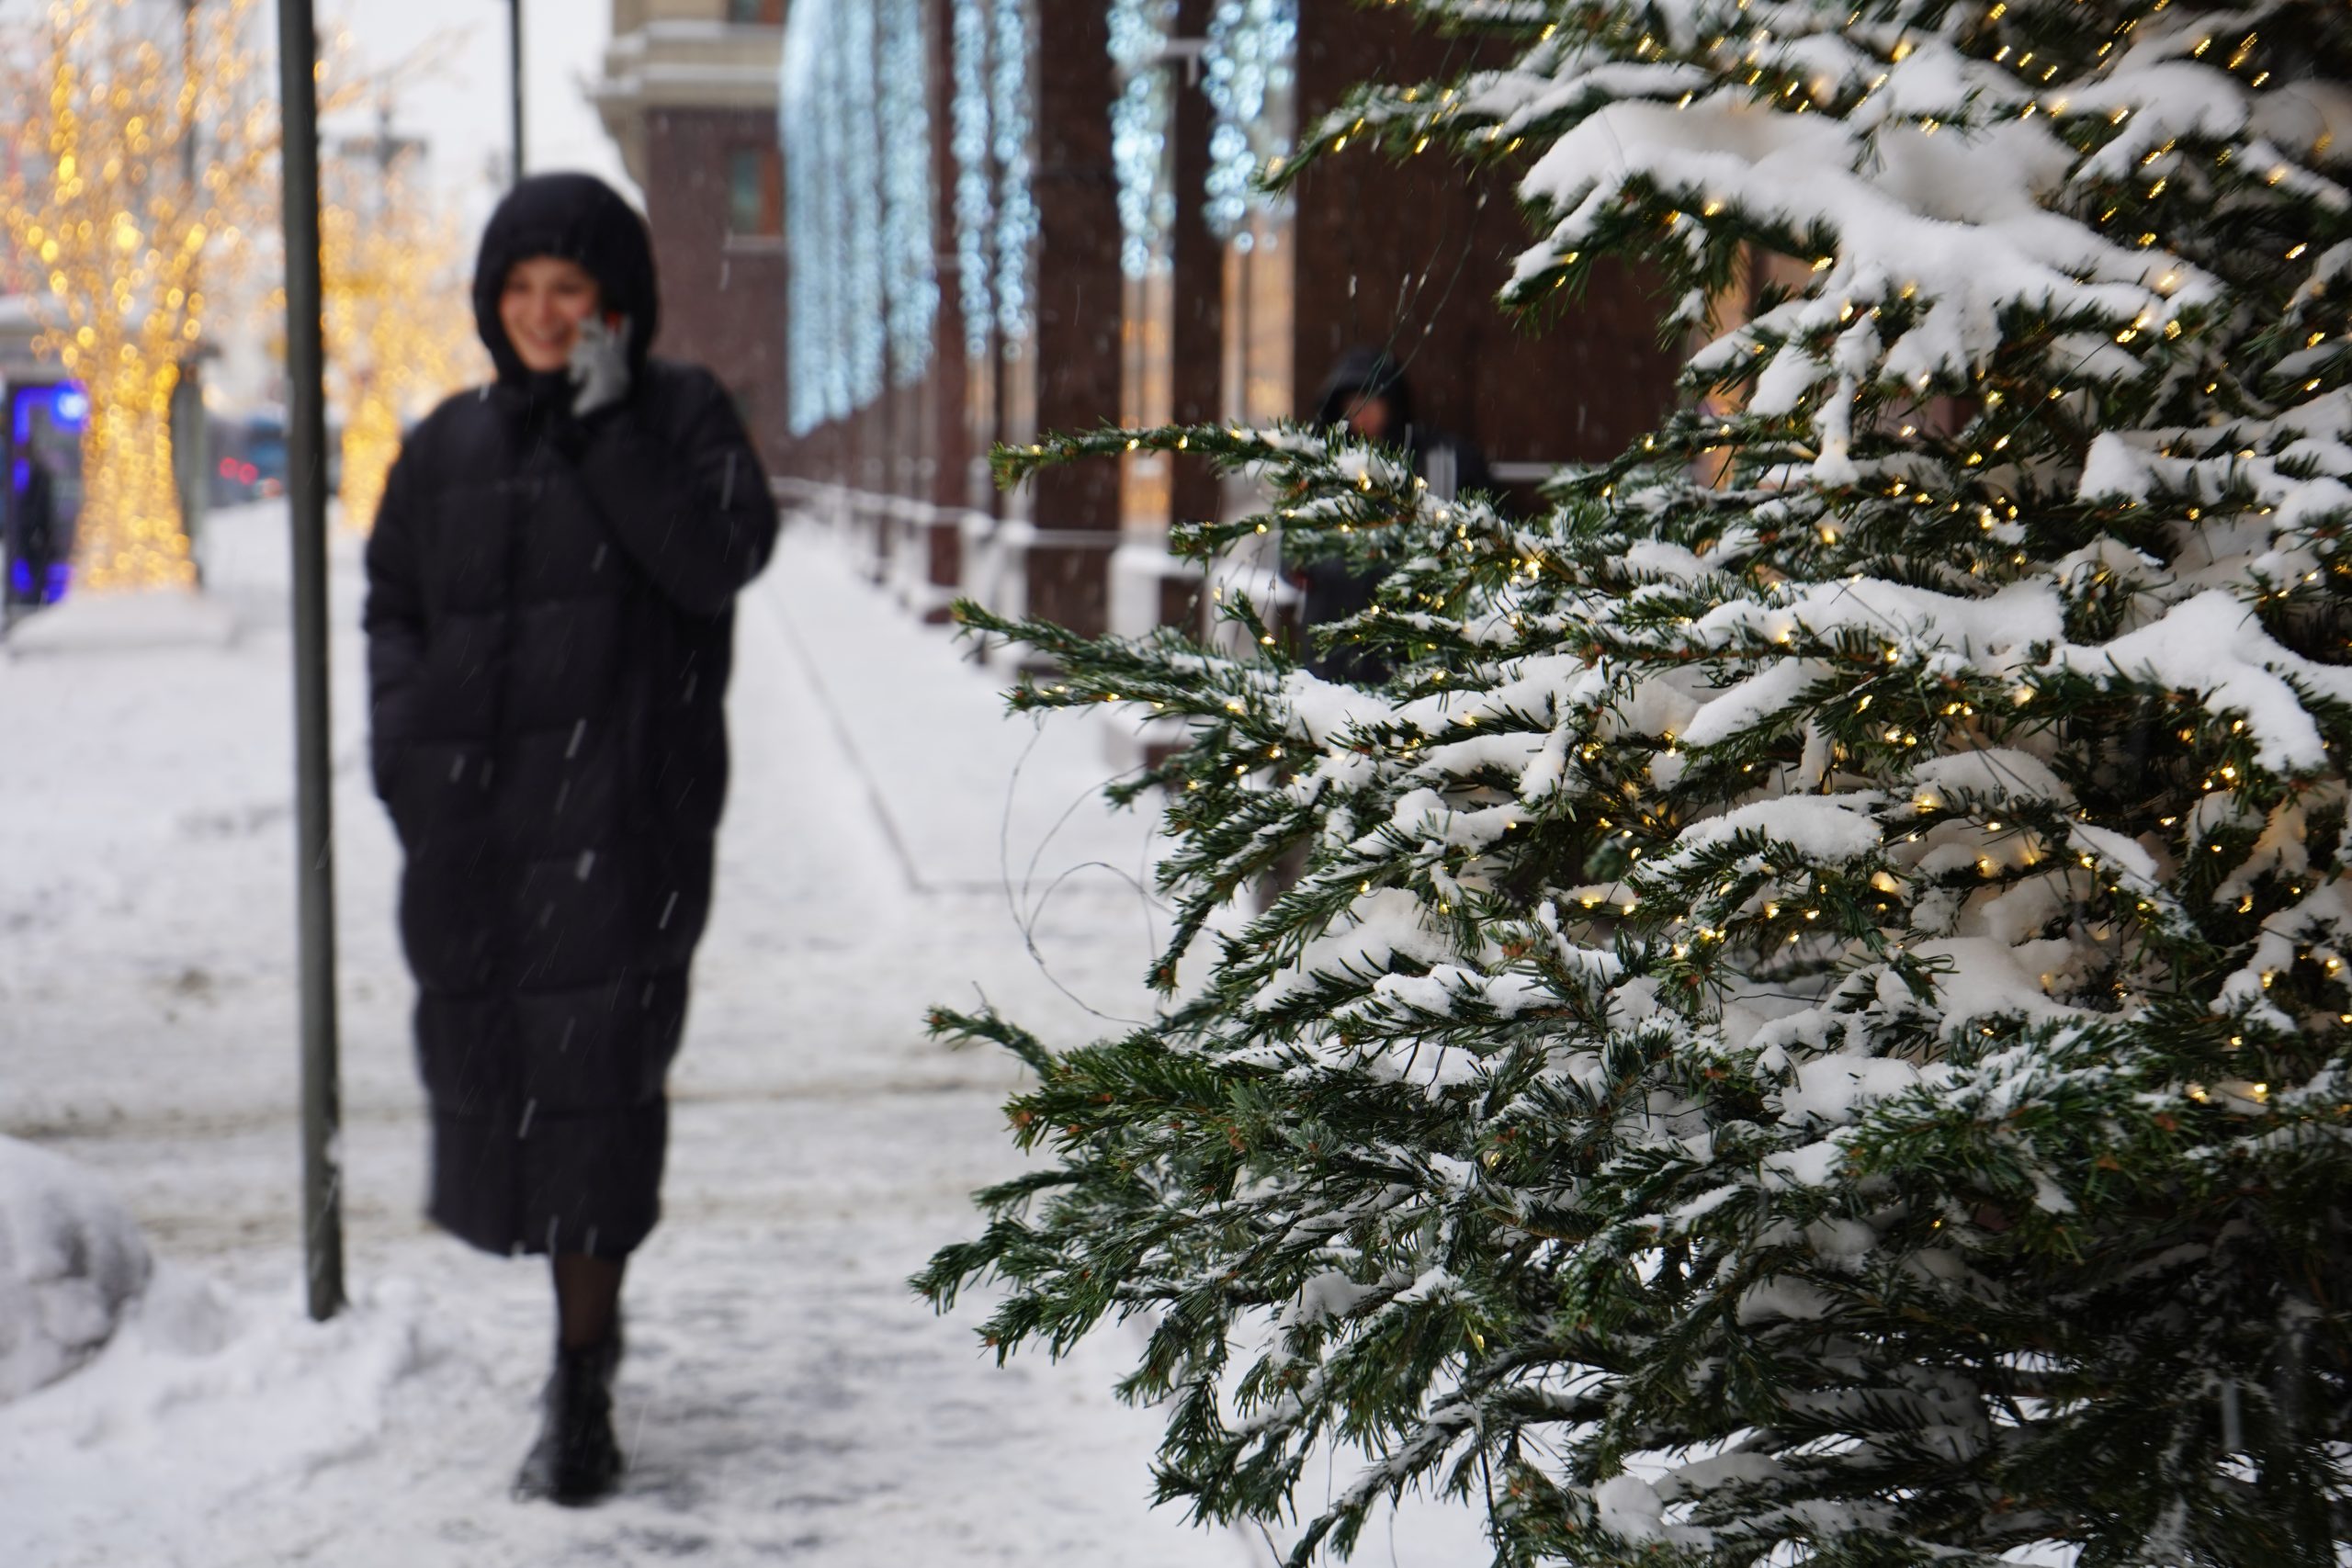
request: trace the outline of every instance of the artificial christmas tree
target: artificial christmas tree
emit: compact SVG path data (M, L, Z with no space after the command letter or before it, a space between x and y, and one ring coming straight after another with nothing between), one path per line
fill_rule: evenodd
M1012 1108L1021 1139L1054 1162L986 1196L993 1223L919 1281L942 1304L976 1279L1007 1281L991 1339L1063 1347L1110 1314L1152 1314L1150 1347L1125 1392L1168 1402L1161 1488L1212 1518L1285 1517L1306 1455L1336 1442L1367 1457L1296 1548L1346 1547L1382 1491L1428 1483L1487 1511L1498 1562L1672 1564L1996 1562L2331 1564L2345 1537L2352 1428L2352 973L2345 759L2352 736L2352 8L2064 0L1830 5L1733 0L1506 6L1447 0L1437 18L1520 41L1514 64L1446 83L1374 85L1309 137L1310 157L1373 137L1407 157L1453 148L1512 165L1544 240L1519 260L1506 299L1534 310L1603 254L1634 258L1671 281L1692 341L1686 408L1612 466L1562 476L1543 518L1517 523L1475 498L1437 506L1392 456L1303 431L1100 432L1006 457L1009 474L1142 443L1250 467L1272 499L1266 515L1186 535L1204 556L1249 531L1394 568L1373 611L1340 629L1396 670L1377 690L1317 682L1235 600L1250 656L1159 637L1100 643L966 609L972 626L1050 653L1061 672L1015 694L1024 709L1110 701L1189 720L1188 744L1127 795L1163 789L1179 929L1159 969L1170 1010L1130 1037L1057 1053L995 1016L934 1021L1020 1050L1040 1078ZM1306 873L1254 919L1244 890L1303 844Z

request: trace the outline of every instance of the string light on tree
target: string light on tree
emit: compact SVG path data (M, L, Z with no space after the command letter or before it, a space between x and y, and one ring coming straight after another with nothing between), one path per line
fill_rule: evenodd
M1419 1488L1477 1509L1496 1561L1590 1568L1810 1562L2334 1562L2352 1491L2352 839L2343 759L2352 742L2352 358L2344 348L2352 147L2352 8L2314 1L2234 14L2201 0L1893 0L1861 8L1761 0L1611 0L1524 7L1428 0L1415 8L1480 44L1450 82L1369 85L1306 132L1307 161L1363 140L1493 164L1533 220L1503 295L1534 315L1603 261L1656 280L1689 347L1678 401L1619 456L1556 474L1533 517L1471 495L1436 508L1393 454L1317 431L1200 426L1046 436L999 468L1186 451L1252 479L1266 509L1171 534L1213 581L1259 533L1380 582L1371 609L1326 633L1393 671L1345 686L1299 669L1247 592L1213 593L1230 638L1095 639L961 605L965 623L1051 661L1016 708L1120 706L1182 726L1167 762L1165 1011L1129 1033L1064 1051L991 1013L933 1025L1010 1047L1035 1076L1008 1109L1044 1170L984 1195L986 1228L939 1255L921 1283L944 1305L980 1280L1003 1287L986 1332L1001 1351L1149 1314L1152 1341L1122 1392L1170 1412L1159 1475L1202 1519L1290 1529L1295 1562L1351 1550L1382 1500ZM1249 85L1235 29L1271 0L1226 0L1214 91L1238 106ZM1238 249L1257 167L1228 136L1220 193ZM1286 860L1296 875L1262 908L1248 890Z
M90 407L81 443L83 499L74 547L79 581L94 590L192 584L195 574L173 468L170 412L183 362L194 354L231 271L250 266L247 236L262 220L277 125L257 85L258 59L249 46L254 0L204 0L185 16L128 0L61 0L6 79L7 97L21 115L0 196L7 242L35 273L41 349L85 389Z
M469 310L465 247L455 216L438 207L414 169L415 150L393 142L387 112L378 146L345 146L322 170L327 198L321 219L324 328L333 398L341 423L339 501L343 525L356 531L371 527L386 479L409 422L478 376L480 354Z

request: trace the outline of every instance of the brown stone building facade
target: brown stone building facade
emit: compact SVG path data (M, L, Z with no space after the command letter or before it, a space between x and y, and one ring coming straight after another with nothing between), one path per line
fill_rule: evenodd
M644 196L662 288L662 353L710 367L733 391L766 460L779 472L792 462L786 412L786 266L777 117L777 65L782 38L783 0L615 0L611 42L592 96L604 123Z
M1671 362L1655 339L1660 308L1630 276L1605 280L1539 335L1505 317L1492 298L1528 236L1503 175L1474 177L1441 152L1399 164L1368 147L1325 160L1280 198L1255 191L1249 175L1365 79L1421 79L1460 65L1462 45L1340 0L619 0L600 106L649 198L677 351L706 358L739 387L791 506L843 528L913 611L934 617L959 593L1093 632L1201 622L1206 586L1164 550L1170 523L1246 508L1253 498L1195 465L1142 457L1058 470L1008 496L987 481L987 453L1052 429L1307 416L1329 366L1349 347L1383 348L1406 367L1420 422L1476 445L1505 484L1528 485L1559 461L1611 457L1648 426L1670 397ZM760 148L776 155L781 187L770 207L745 158ZM1233 568L1279 597L1278 540L1262 559Z

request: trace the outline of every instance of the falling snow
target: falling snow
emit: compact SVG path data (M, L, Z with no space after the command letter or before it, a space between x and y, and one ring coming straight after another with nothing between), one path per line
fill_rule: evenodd
M840 1567L924 1562L1238 1566L1266 1562L1265 1545L1147 1505L1156 1415L1122 1408L1106 1391L1132 1348L1115 1341L999 1369L963 1315L934 1318L902 1281L969 1220L965 1193L1015 1168L998 1108L1012 1076L993 1054L953 1053L922 1037L922 1003L988 998L1078 1039L1101 1025L1059 988L1114 1016L1150 1005L1136 976L1160 935L1128 877L1148 871L1145 822L1091 804L1108 765L1099 729L1005 721L998 683L859 580L822 537L798 536L742 607L733 711L738 768L676 1099L665 1222L632 1269L619 1416L633 1468L618 1499L585 1514L510 1504L504 1486L530 1435L548 1325L541 1271L469 1252L420 1220L425 1134L407 1045L409 993L390 922L395 850L364 779L354 551L336 540L336 801L352 1312L322 1327L303 1321L298 1280L290 792L282 513L217 517L206 602L116 602L27 624L0 658L0 728L22 743L0 748L0 798L43 803L0 824L0 1132L80 1168L77 1186L117 1192L156 1257L153 1279L103 1354L0 1411L0 1506L11 1567L333 1562L337 1568L786 1558ZM1411 1562L1416 1529L1460 1554L1457 1523L1441 1517L1398 1532ZM0 1164L0 1216L26 1188ZM1026 953L1014 908L1027 910L1044 971Z

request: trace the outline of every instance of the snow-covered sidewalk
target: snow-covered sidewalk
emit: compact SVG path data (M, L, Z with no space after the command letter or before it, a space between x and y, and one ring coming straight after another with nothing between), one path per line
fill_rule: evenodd
M1149 1005L1138 978L1159 932L1140 893L1148 826L1088 799L1107 771L1101 735L1069 722L1033 734L1001 716L1000 682L862 583L823 539L796 535L742 608L733 711L738 754L717 900L676 1088L667 1221L632 1269L620 1408L633 1470L619 1499L582 1514L509 1503L505 1485L530 1432L549 1331L540 1269L472 1255L418 1219L424 1138L405 1036L409 994L391 929L392 843L365 783L356 540L335 547L336 796L352 1314L319 1328L299 1311L288 681L283 513L260 508L215 519L208 553L215 615L122 604L33 618L0 651L0 1130L100 1171L142 1224L160 1262L145 1304L96 1362L0 1411L0 1559L17 1568L94 1564L498 1565L695 1557L719 1563L1247 1564L1264 1550L1146 1505L1157 1414L1122 1408L1106 1392L1134 1346L1109 1336L1058 1367L1026 1358L1001 1371L974 1340L975 1310L937 1320L903 1286L935 1246L972 1229L967 1192L1017 1168L998 1111L1011 1065L923 1040L923 1005L988 998L1064 1039L1102 1030Z

